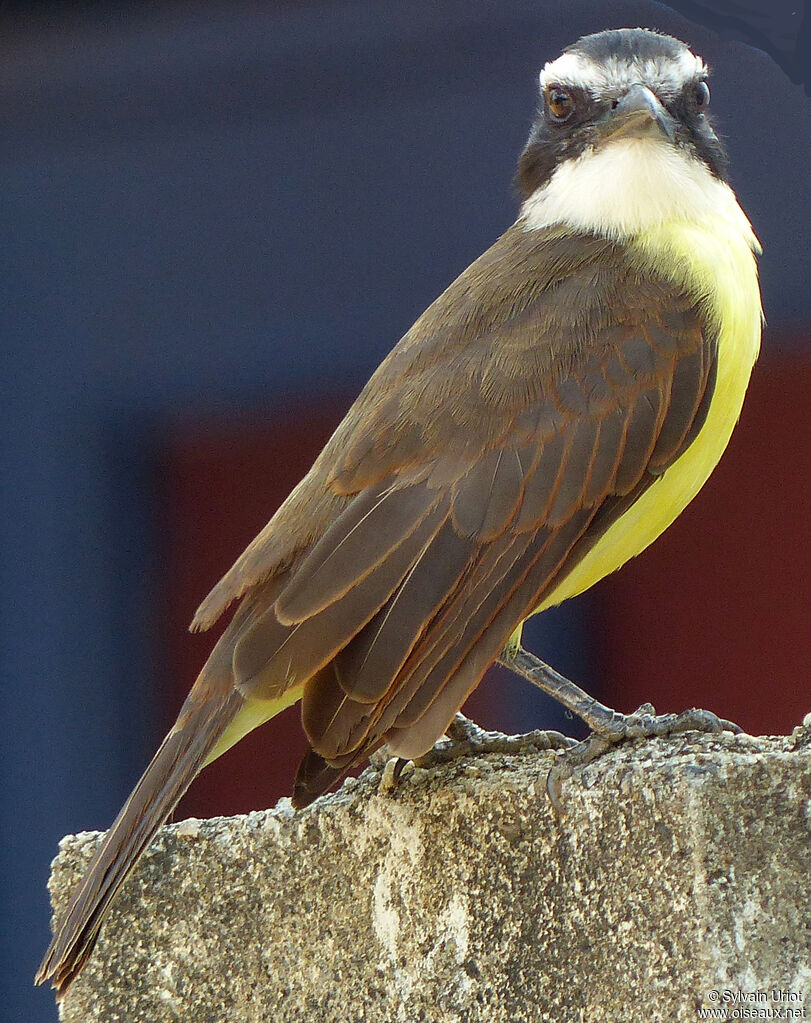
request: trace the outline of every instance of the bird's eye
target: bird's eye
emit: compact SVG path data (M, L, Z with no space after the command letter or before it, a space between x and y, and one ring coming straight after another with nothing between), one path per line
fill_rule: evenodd
M572 114L574 107L574 103L570 94L564 89L559 86L552 85L548 89L546 95L547 106L552 118L558 121L564 121Z
M706 81L698 81L695 92L695 102L696 108L699 113L703 113L709 105L710 99L710 91Z

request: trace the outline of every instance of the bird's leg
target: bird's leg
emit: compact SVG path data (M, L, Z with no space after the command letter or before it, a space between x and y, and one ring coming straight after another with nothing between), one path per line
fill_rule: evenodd
M643 738L675 734L691 730L706 732L719 732L723 730L740 733L740 727L707 711L694 708L678 714L656 715L653 706L647 702L630 715L622 714L602 704L544 662L519 646L514 650L505 650L498 662L537 686L583 720L595 734L611 744L630 738Z
M614 734L618 729L618 722L623 716L596 700L578 686L519 645L515 647L507 647L498 659L498 663L531 682L585 722L594 733L607 736Z
M556 808L560 811L560 785L565 778L570 776L575 768L590 763L616 744L626 739L659 737L691 731L714 733L725 731L739 733L743 730L734 723L721 718L709 711L693 708L678 714L656 715L654 707L648 703L642 705L634 713L627 715L615 711L596 700L575 684L529 652L519 646L515 648L505 648L498 662L537 686L583 720L593 732L587 739L566 750L550 773L547 784L550 797Z

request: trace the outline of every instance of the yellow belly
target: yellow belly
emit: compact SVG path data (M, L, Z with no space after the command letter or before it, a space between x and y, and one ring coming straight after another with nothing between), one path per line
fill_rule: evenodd
M706 295L707 311L719 328L716 384L705 423L691 445L606 532L602 538L536 609L536 613L582 592L641 552L675 520L705 483L725 449L741 411L743 400L760 344L762 314L754 253L757 243L753 235L742 233L739 225L719 218L718 222L683 223L664 226L637 245L643 258L669 269L675 279ZM520 628L512 639L520 639Z

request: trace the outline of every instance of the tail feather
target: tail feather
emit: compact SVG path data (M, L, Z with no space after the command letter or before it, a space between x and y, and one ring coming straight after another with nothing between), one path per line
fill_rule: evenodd
M296 774L292 804L295 809L301 809L309 805L319 796L343 779L356 763L354 757L347 757L344 762L337 766L332 765L310 747L302 758Z
M215 695L209 691L201 701L193 689L175 725L166 737L97 850L82 880L57 924L53 938L36 977L36 984L50 981L61 999L92 953L101 925L112 900L137 863L149 843L181 798L244 701L230 686L225 693Z

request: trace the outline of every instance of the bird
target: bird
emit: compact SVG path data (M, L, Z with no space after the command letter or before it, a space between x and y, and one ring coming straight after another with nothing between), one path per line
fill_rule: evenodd
M757 266L760 245L729 184L725 151L710 122L708 67L684 42L654 30L628 27L584 36L542 67L539 104L515 174L519 205L516 221L433 302L382 361L308 472L198 608L191 629L206 630L233 604L237 606L164 740L100 845L59 920L36 980L52 983L61 999L88 960L110 903L197 773L252 730L298 700L308 745L294 782L293 805L304 808L385 743L392 757L415 759L429 751L495 660L515 663L525 619L577 595L645 549L693 499L719 461L738 418L760 345L762 315ZM590 698L574 686L569 705L583 708ZM599 730L602 718L580 714Z

